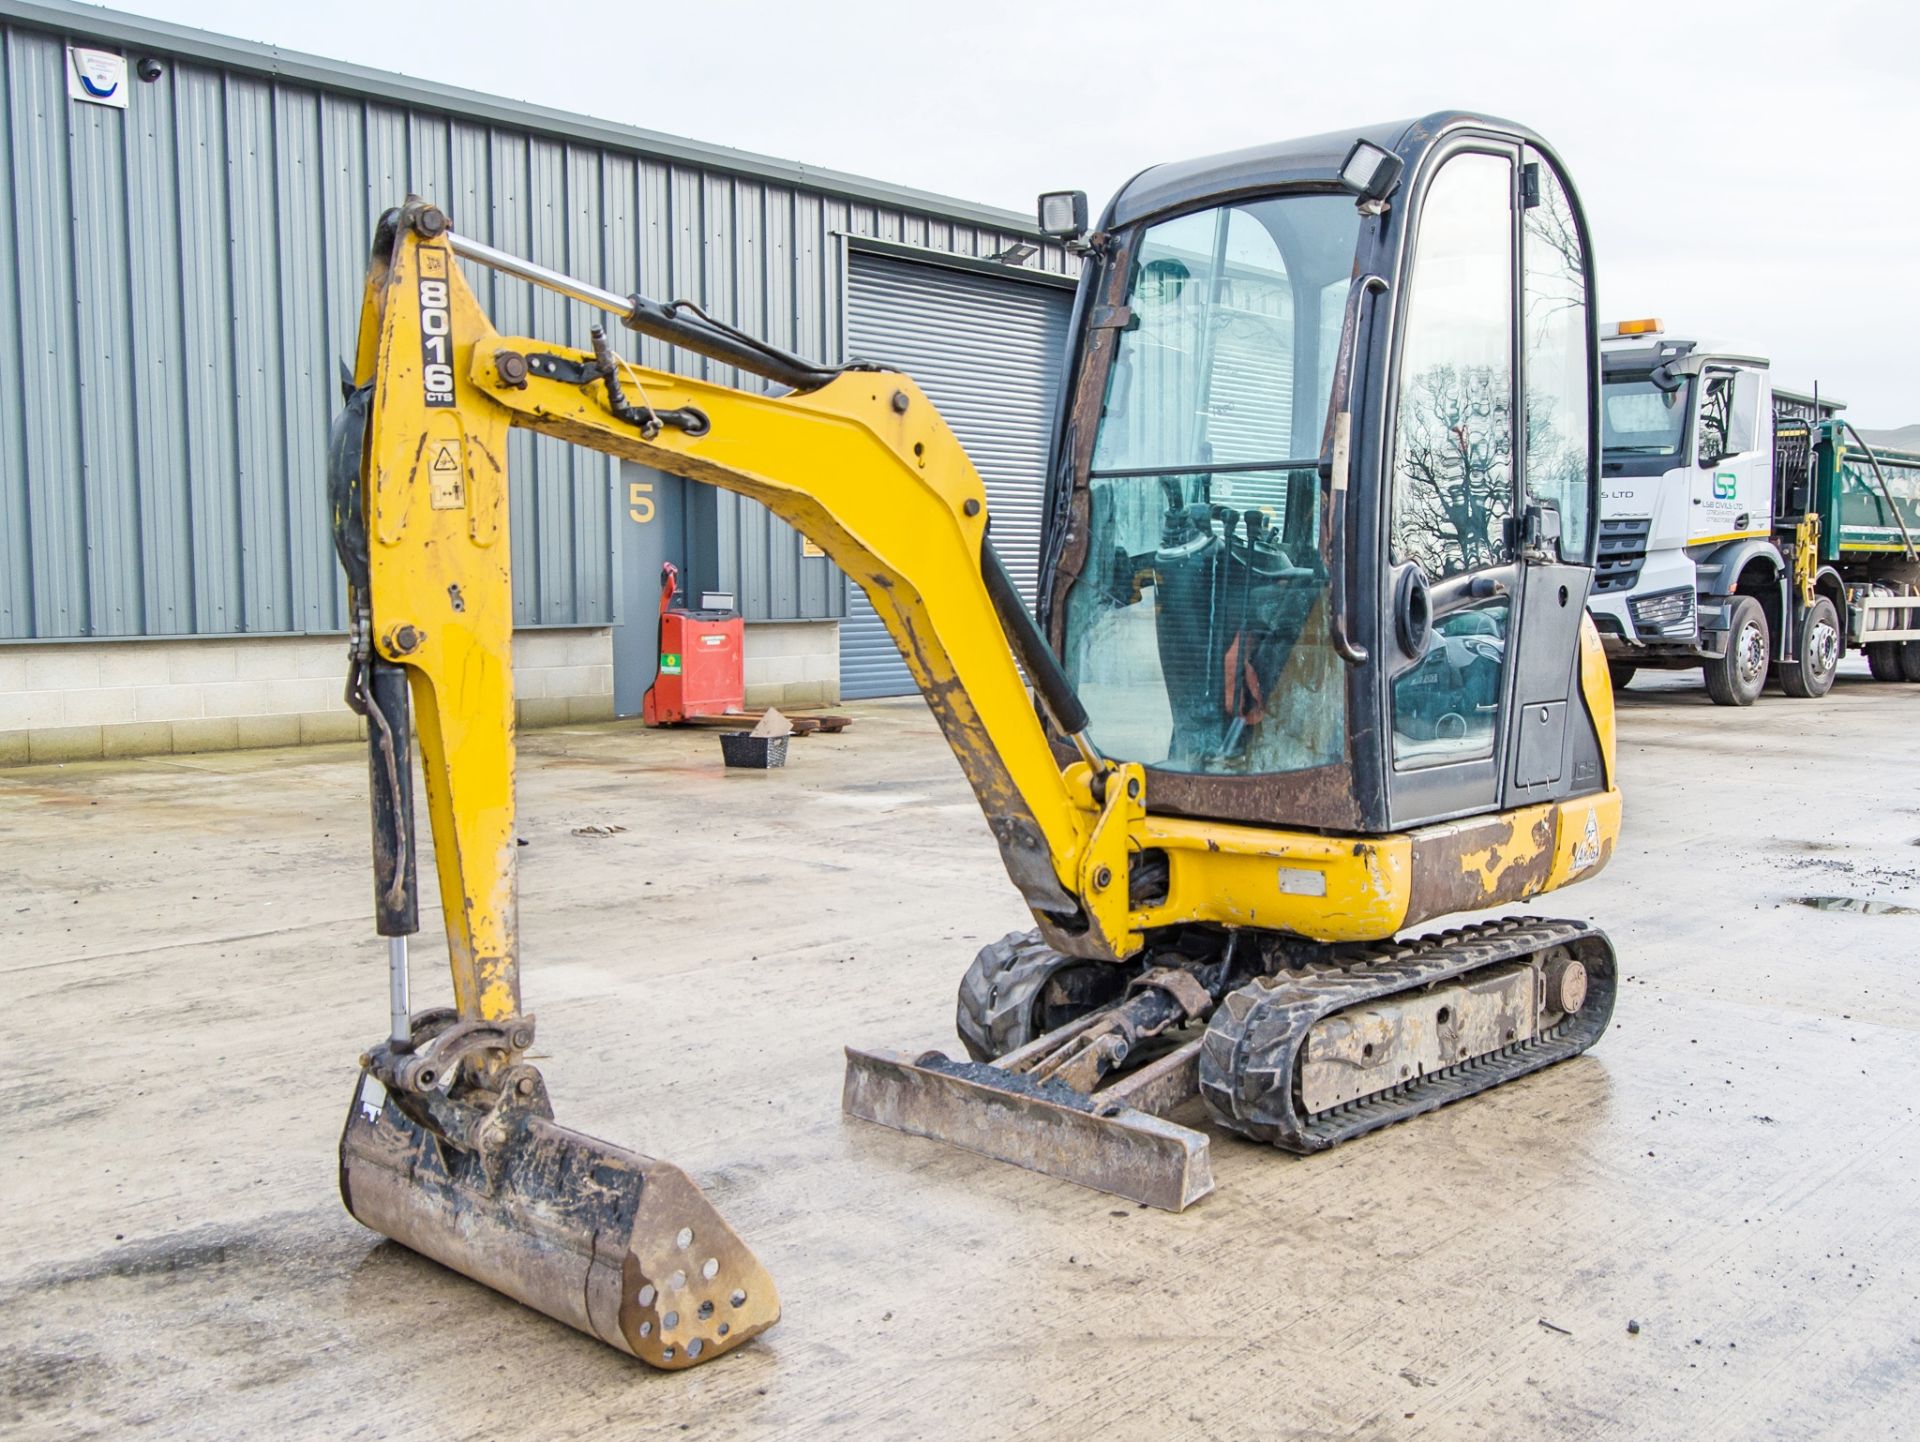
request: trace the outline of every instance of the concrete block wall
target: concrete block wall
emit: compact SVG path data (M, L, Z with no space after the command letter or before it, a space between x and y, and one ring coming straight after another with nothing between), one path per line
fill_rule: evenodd
M364 734L364 723L344 706L345 645L340 637L252 637L26 645L0 648L0 765L289 745L353 739ZM521 724L529 726L607 719L613 714L610 630L594 628L517 633L514 666Z
M816 706L836 704L840 697L838 621L794 621L790 622L751 622L745 627L743 668L746 705L751 708L770 706Z
M609 720L614 718L612 633L610 628L583 628L572 630L529 630L516 632L514 640L514 671L518 722L523 728Z

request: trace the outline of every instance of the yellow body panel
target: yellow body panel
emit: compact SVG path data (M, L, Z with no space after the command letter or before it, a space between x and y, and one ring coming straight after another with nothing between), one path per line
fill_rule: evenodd
M1187 920L1280 930L1329 941L1382 939L1399 931L1407 911L1412 875L1410 836L1398 833L1363 840L1168 817L1149 817L1141 829L1141 843L1167 850L1171 880L1166 901L1136 913L1136 930Z
M1326 941L1380 940L1429 915L1516 900L1598 870L1617 830L1611 685L1596 632L1582 625L1581 683L1605 756L1607 795L1454 826L1359 839L1146 814L1142 768L1120 765L1097 787L1085 763L1059 767L980 575L987 514L984 484L945 422L910 379L889 372L849 371L814 391L768 397L631 365L622 372L629 399L662 410L696 407L712 424L696 437L669 426L650 439L609 409L604 389L533 374L517 385L502 378L496 357L506 352L589 362L589 353L495 333L462 278L447 242L409 232L369 273L367 308L359 377L376 382L366 461L374 644L383 658L409 667L458 1003L463 1016L497 1020L517 1013L510 556L505 461L508 429L519 426L754 498L813 541L867 592L944 730L987 817L1012 877L1038 915L1083 914L1085 930L1050 937L1079 955L1120 958L1140 949L1146 929L1190 922L1280 930ZM1165 897L1136 905L1129 895L1130 859L1149 848L1168 856ZM446 326L451 373L433 371L433 335ZM1416 853L1440 882L1416 879Z
M1582 615L1580 627L1580 691L1596 730L1602 762L1604 787L1615 789L1616 726L1614 698L1610 672L1603 643L1590 615Z
M1621 795L1617 788L1557 805L1552 868L1541 890L1551 890L1582 880L1604 868L1617 842L1621 823L1622 806Z

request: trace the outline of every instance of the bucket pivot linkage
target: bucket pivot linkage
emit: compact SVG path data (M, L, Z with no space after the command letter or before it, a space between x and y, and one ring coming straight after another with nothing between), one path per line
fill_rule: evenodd
M358 1221L407 1247L657 1367L678 1370L721 1355L774 1325L781 1309L771 1277L686 1173L670 1164L558 1125L540 1071L522 1059L534 1040L534 1017L518 1013L496 1020L449 1009L410 1011L406 939L418 928L411 786L409 697L403 669L363 654L355 657L348 698L367 718L371 754L377 930L389 939L391 1035L366 1053L340 1144L340 1188L347 1209Z

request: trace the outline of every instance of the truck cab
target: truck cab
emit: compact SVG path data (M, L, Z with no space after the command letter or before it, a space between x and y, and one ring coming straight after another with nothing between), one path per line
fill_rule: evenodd
M1767 358L1731 348L1667 335L1658 320L1633 320L1602 328L1602 469L1598 560L1589 606L1618 686L1642 668L1702 669L1714 699L1722 704L1751 705L1771 675L1800 662L1810 643L1816 649L1807 677L1816 694L1827 689L1839 653L1833 626L1803 638L1793 579L1791 519L1791 498L1779 495L1776 477L1805 474L1813 422L1839 410L1837 403L1774 388ZM1836 614L1845 607L1845 592L1834 577Z

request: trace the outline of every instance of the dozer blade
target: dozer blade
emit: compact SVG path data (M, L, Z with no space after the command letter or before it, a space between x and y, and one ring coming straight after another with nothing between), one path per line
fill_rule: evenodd
M848 1114L1176 1213L1208 1194L1213 1187L1206 1135L1129 1104L1117 1087L1088 1095L1056 1083L1037 1082L996 1065L953 1061L938 1052L916 1054L848 1048L843 1107ZM1192 1069L1197 1041L1128 1080L1126 1094L1162 1110L1193 1094Z
M365 1225L444 1265L653 1365L669 1369L687 1368L725 1353L770 1327L779 1317L779 1298L769 1275L684 1171L668 1163L586 1136L523 1108L496 1114L477 1129L474 1149L449 1144L403 1111L376 1078L363 1072L339 1147L341 1191L348 1211Z

